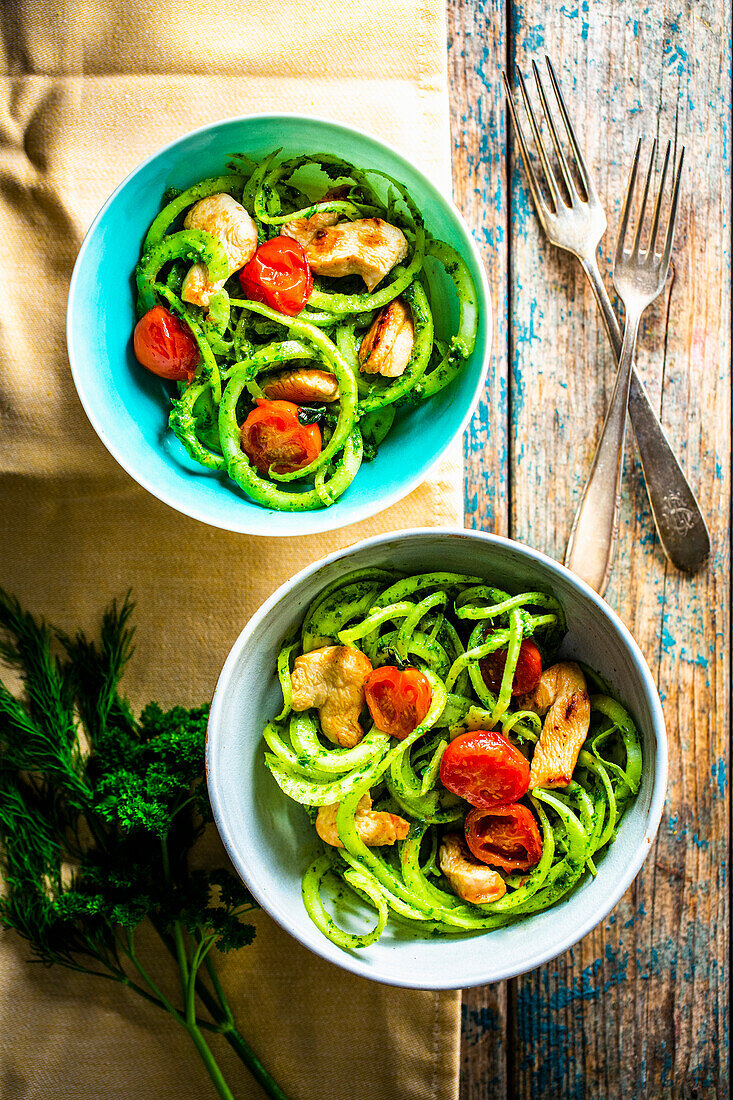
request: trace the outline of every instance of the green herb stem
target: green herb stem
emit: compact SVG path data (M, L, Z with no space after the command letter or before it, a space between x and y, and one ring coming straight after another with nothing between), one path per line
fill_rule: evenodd
M201 1058L218 1093L222 1100L234 1100L234 1096L229 1087L216 1061L201 1032L194 1022L187 1024L187 1030Z
M207 955L204 961L206 969L213 986L220 1005L225 1017L227 1023L234 1026L235 1022L227 999L211 957Z
M198 974L196 978L196 993L218 1026L219 1031L251 1073L271 1100L290 1100L262 1063L237 1027L212 959L207 954L204 963L216 992L216 997L208 988ZM176 958L176 947L171 937L159 928L155 928L172 957Z
M204 762L207 708L174 707L166 712L151 702L137 718L119 691L119 680L132 653L131 602L113 603L103 617L100 642L56 632L23 611L17 601L0 589L0 656L19 670L27 692L21 701L0 681L0 923L24 937L37 961L118 982L163 1011L188 1032L221 1100L235 1100L204 1034L222 1034L272 1100L288 1100L240 1034L208 953L214 945L227 952L250 943L256 930L242 918L255 904L247 889L228 867L190 870L188 856L212 813L206 789ZM179 1009L138 956L134 931L148 920L176 961L183 1003ZM204 964L216 993L212 994L198 974ZM197 1015L197 996L213 1022ZM50 650L54 639L60 643L59 656Z

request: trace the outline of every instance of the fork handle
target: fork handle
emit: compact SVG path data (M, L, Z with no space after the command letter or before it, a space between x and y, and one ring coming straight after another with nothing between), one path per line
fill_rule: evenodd
M584 580L602 596L605 591L609 577L617 533L620 489L627 418L627 412L633 355L642 313L627 313L626 325L615 384L588 480L572 528L565 557L565 565Z
M689 572L695 572L702 567L710 553L710 538L700 507L649 400L637 370L632 365L629 407L653 517L664 553L677 568ZM616 359L621 360L622 338L619 324L594 254L592 259L580 260L596 298Z

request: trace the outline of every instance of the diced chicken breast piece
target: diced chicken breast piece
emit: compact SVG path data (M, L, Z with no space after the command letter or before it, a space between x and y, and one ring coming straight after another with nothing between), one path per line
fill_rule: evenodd
M372 668L371 661L360 651L350 646L328 646L296 657L292 674L292 706L294 711L302 711L312 707L317 708L323 733L331 741L344 747L353 747L363 738L363 731L359 723L359 716L365 700L364 683Z
M284 224L281 229L282 234L298 241L304 248L308 245L319 230L336 225L339 220L339 213L330 211L322 211L314 214L307 218L295 219ZM350 190L350 185L329 189L319 201L342 200L347 198Z
M371 809L372 803L370 795L366 793L358 803L354 819L357 833L363 842L369 847L391 845L397 841L405 839L409 830L409 822L397 815L387 812L375 811ZM338 834L336 820L339 804L334 804L320 807L318 813L315 825L318 835L325 843L338 848L344 847Z
M414 344L414 328L410 310L402 299L398 297L388 304L376 317L363 340L358 355L361 373L378 374L391 378L398 377L403 374L410 360Z
M224 246L229 260L229 276L242 268L253 256L257 247L257 230L254 222L246 210L229 194L221 193L209 196L195 203L188 212L184 220L185 228L203 230L218 238ZM211 296L223 287L226 279L209 283L206 265L201 262L193 265L185 277L181 295L184 301L204 307L208 307Z
M336 376L329 372L314 368L295 368L278 373L262 384L263 393L271 400L286 400L297 404L310 403L329 403L339 400L339 388Z
M306 257L314 274L339 277L357 273L363 278L368 290L372 291L394 266L408 255L408 243L401 230L379 218L370 218L344 222L319 230L305 247Z
M466 901L478 905L486 904L500 899L506 892L506 885L499 873L474 858L462 836L456 833L449 833L444 836L440 844L438 859L440 868L457 896Z
M339 217L339 213L328 211L322 211L314 214L307 218L293 220L284 224L281 228L281 234L297 241L305 249L320 230L337 224Z
M544 670L537 688L528 696L522 698L519 704L520 709L530 709L545 717L541 734L534 751L530 769L530 788L567 786L571 781L580 750L587 736L590 723L590 700L584 675L579 666L572 662L559 662Z

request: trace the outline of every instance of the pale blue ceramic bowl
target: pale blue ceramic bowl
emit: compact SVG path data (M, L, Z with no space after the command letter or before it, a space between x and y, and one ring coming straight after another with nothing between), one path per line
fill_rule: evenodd
M356 974L389 984L426 989L451 989L499 981L531 970L569 949L608 914L628 888L650 850L661 817L667 781L667 742L660 700L651 673L635 641L613 610L579 578L545 555L507 539L473 531L432 528L395 532L374 537L313 563L281 586L248 622L230 652L219 678L211 707L207 741L208 787L216 824L232 862L264 909L287 931L313 952ZM597 878L586 876L578 888L556 906L501 929L477 935L419 938L392 920L378 942L360 951L344 951L322 935L307 915L301 896L301 877L321 845L304 809L283 794L264 764L263 725L283 704L275 667L282 639L301 624L308 605L328 584L352 570L386 565L408 573L447 569L481 576L509 591L541 590L555 594L565 608L568 629L560 651L565 658L587 662L609 684L610 692L630 709L641 736L644 759L640 791L619 825L617 838L599 858ZM339 923L351 931L361 931L373 924L372 913L352 896L330 894L329 903Z
M286 115L261 115L229 119L203 127L170 144L144 162L123 181L99 213L84 240L72 275L67 312L67 340L73 378L82 404L101 441L120 464L141 486L178 511L217 527L245 533L288 536L322 532L360 521L393 504L419 484L467 423L483 389L491 345L491 306L485 274L474 241L455 207L407 160L374 138L329 121ZM313 152L334 153L362 167L384 170L405 184L423 213L428 231L457 248L469 266L478 294L480 321L475 350L458 379L442 393L415 408L399 412L393 428L374 462L363 464L353 484L333 506L315 512L279 513L253 504L226 475L211 474L192 461L167 427L168 397L167 385L140 367L132 353L132 334L135 321L133 273L147 227L160 208L162 193L169 187L184 188L205 177L223 173L230 153L243 152L258 158L279 146L287 156ZM436 270L433 274L437 333L456 323L457 309L448 279Z

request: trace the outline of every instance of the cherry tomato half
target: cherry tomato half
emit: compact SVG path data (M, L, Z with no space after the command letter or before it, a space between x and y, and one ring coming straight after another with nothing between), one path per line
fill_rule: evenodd
M294 472L310 464L320 453L322 445L321 434L318 425L302 425L298 418L298 405L288 401L257 399L257 407L250 412L241 428L241 442L243 451L261 473L267 475L271 467L278 473Z
M440 780L446 788L476 807L489 808L514 802L525 794L529 787L530 767L526 758L502 735L495 731L478 730L459 735L450 742L442 757L440 772Z
M511 695L516 696L524 695L533 691L539 682L542 674L542 661L540 652L535 643L528 639L522 641L513 680ZM507 648L496 651L480 661L479 666L485 683L492 692L499 693L507 656Z
M135 327L133 340L135 356L145 368L162 378L175 381L191 379L200 358L198 347L190 329L169 311L159 304L144 314Z
M295 315L303 309L311 293L313 285L312 274L303 248L299 242L286 236L278 236L260 246L253 257L238 274L244 294L251 300L262 302L274 309L289 315Z
M402 740L420 724L429 710L432 697L432 690L429 682L422 672L412 667L401 670L394 666L382 666L372 671L365 682L366 702L376 727L386 733Z
M542 838L534 816L528 808L520 803L490 808L474 809L469 812L465 821L466 842L474 857L484 863L506 871L527 871L538 862L542 854Z

